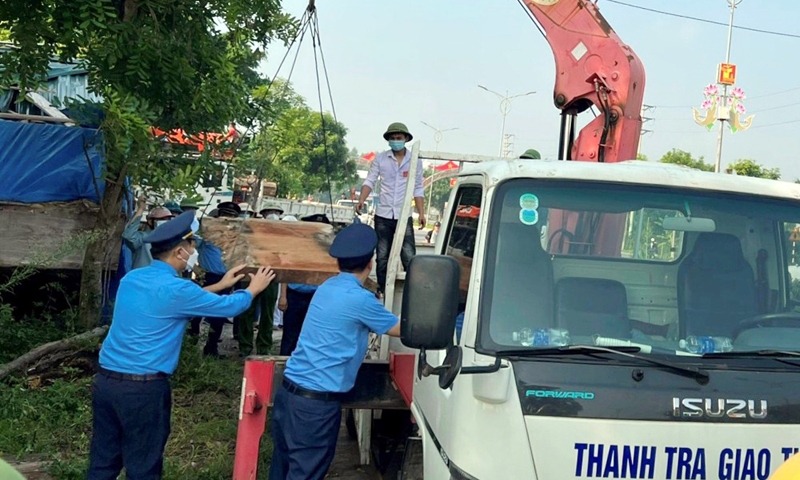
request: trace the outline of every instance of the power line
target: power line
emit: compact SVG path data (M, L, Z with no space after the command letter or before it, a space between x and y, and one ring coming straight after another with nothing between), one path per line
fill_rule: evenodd
M628 7L668 16L696 21L715 25L728 26L727 23L696 17L668 12L664 11L627 3L617 0L607 0L608 2ZM734 25L732 28L759 33L792 38L800 38L800 35L754 28Z
M769 124L759 125L752 127L752 129L769 127L796 123L800 123L800 119L794 119L796 120L792 120L786 121L773 123Z

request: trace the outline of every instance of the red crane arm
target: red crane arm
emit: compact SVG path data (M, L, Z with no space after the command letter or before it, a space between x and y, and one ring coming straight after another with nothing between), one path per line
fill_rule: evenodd
M621 40L601 14L596 4L589 0L521 0L541 27L553 52L556 65L556 79L554 93L554 103L562 112L560 159L604 162L614 162L636 158L642 125L641 112L645 82L644 67L635 52ZM576 141L574 137L575 115L595 105L601 113L580 131Z

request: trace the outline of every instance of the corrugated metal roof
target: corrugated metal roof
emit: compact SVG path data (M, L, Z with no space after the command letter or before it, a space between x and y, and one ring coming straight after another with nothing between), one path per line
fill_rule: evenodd
M53 105L62 105L66 99L84 98L96 102L102 102L101 97L89 92L88 77L87 70L78 62L62 62L54 59L50 62L47 74L47 82L38 92ZM0 92L0 111L7 110L9 105L3 101L6 92ZM0 45L0 54L14 47L6 43Z

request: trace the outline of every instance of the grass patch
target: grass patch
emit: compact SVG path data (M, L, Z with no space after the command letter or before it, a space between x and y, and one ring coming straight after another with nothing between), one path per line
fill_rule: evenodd
M215 480L232 476L243 368L243 362L233 359L209 359L202 356L198 347L186 341L182 351L179 366L173 379L172 433L166 447L164 480ZM5 385L0 385L0 456L17 458L35 455L52 462L49 471L55 478L68 480L85 478L88 461L92 414L91 407L91 377L83 377L68 379L60 378L48 383L34 384L28 379L16 379ZM262 440L258 478L267 478L272 448L267 429Z

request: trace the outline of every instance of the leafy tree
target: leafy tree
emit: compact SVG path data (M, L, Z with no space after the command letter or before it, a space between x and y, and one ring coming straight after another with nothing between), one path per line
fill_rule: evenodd
M10 31L6 29L2 28L0 28L0 41L6 41L10 40Z
M124 179L158 190L166 188L179 191L202 173L189 162L175 162L161 150L150 134L150 126L166 129L181 128L190 133L217 131L249 111L249 94L259 80L255 69L264 56L264 47L274 39L289 39L297 27L297 21L281 11L281 0L99 0L31 2L24 0L4 0L0 5L0 29L8 30L10 39L17 47L1 56L0 86L18 85L23 92L34 89L44 80L50 59L79 60L88 68L91 90L103 97L101 130L106 157L104 176L107 183L95 228L104 233L101 239L88 245L84 259L80 304L82 321L87 328L95 325L100 317L100 298L103 258L115 253L108 251L125 194Z
M689 152L677 149L672 149L661 157L660 162L665 163L677 164L704 171L713 172L714 170L714 166L704 162L704 158L702 156L697 159L693 158Z
M639 160L645 161L649 161L647 155L641 153L637 153L636 159Z
M350 183L356 180L356 163L350 159L350 153L344 139L347 131L343 124L336 122L330 114L324 114L324 128L320 114L303 105L286 107L270 126L259 131L253 140L241 164L244 169L256 172L257 176L275 181L278 185L278 195L283 196L295 195L302 196L308 193L328 192L329 188L328 179L333 184Z
M444 204L448 201L452 188L450 185L450 177L438 178L434 177L434 181L432 185L432 191L430 185L425 188L425 202L430 204L431 207L437 209L442 215L444 212ZM438 173L429 167L425 171L424 175L426 179Z
M729 165L729 169L733 170L739 175L777 180L780 179L780 168L767 168L761 165L752 159L739 159Z

